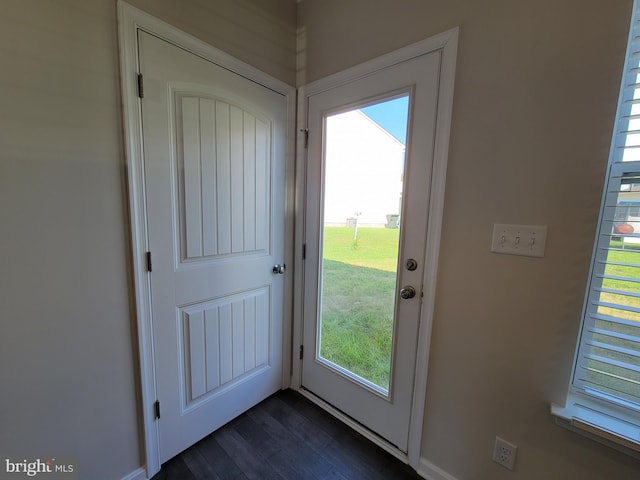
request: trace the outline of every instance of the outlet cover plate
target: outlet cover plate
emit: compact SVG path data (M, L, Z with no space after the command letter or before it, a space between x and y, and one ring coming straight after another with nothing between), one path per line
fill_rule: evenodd
M518 446L514 445L499 437L495 437L495 442L492 460L510 470L514 470Z
M525 225L503 224L494 224L491 247L491 251L496 253L514 255L537 257L544 257L546 241L547 229L547 225Z

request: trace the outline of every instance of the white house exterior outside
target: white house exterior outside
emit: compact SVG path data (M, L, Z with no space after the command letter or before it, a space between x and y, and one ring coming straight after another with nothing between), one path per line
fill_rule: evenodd
M352 224L357 216L359 226L383 227L389 224L388 215L396 219L400 215L405 152L405 146L360 110L354 110L327 117L326 134L325 195L324 226L346 226Z

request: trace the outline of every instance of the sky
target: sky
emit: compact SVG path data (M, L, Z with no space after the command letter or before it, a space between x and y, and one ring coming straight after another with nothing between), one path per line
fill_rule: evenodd
M408 115L408 96L402 97L372 105L361 109L361 111L377 123L403 144L406 144L407 119Z

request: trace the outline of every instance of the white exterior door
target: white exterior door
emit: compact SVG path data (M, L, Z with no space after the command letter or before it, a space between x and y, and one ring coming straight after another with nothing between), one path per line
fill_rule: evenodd
M308 135L306 249L303 337L302 387L357 421L402 451L407 452L417 353L428 232L441 59L441 51L421 55L348 82L327 87L317 85L306 96ZM400 140L374 131L385 130L367 115L368 107L402 99L406 104L406 152L397 153ZM387 337L372 343L375 322L386 323ZM370 358L367 353L382 344L389 344ZM366 248L378 250L367 256ZM371 235L368 245L364 233Z
M159 38L141 31L139 35L140 70L145 78L142 111L145 195L149 245L152 257L151 286L151 314L157 394L160 405L159 434L161 463L167 460L282 387L283 276L272 269L284 260L284 178L286 97Z

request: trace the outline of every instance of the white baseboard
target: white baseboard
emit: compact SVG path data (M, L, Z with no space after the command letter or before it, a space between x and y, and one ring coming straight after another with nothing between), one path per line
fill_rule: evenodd
M121 479L122 480L148 480L146 474L146 469L142 467L141 467L132 472Z
M419 467L418 472L419 475L428 480L458 480L450 474L424 458L421 458Z

